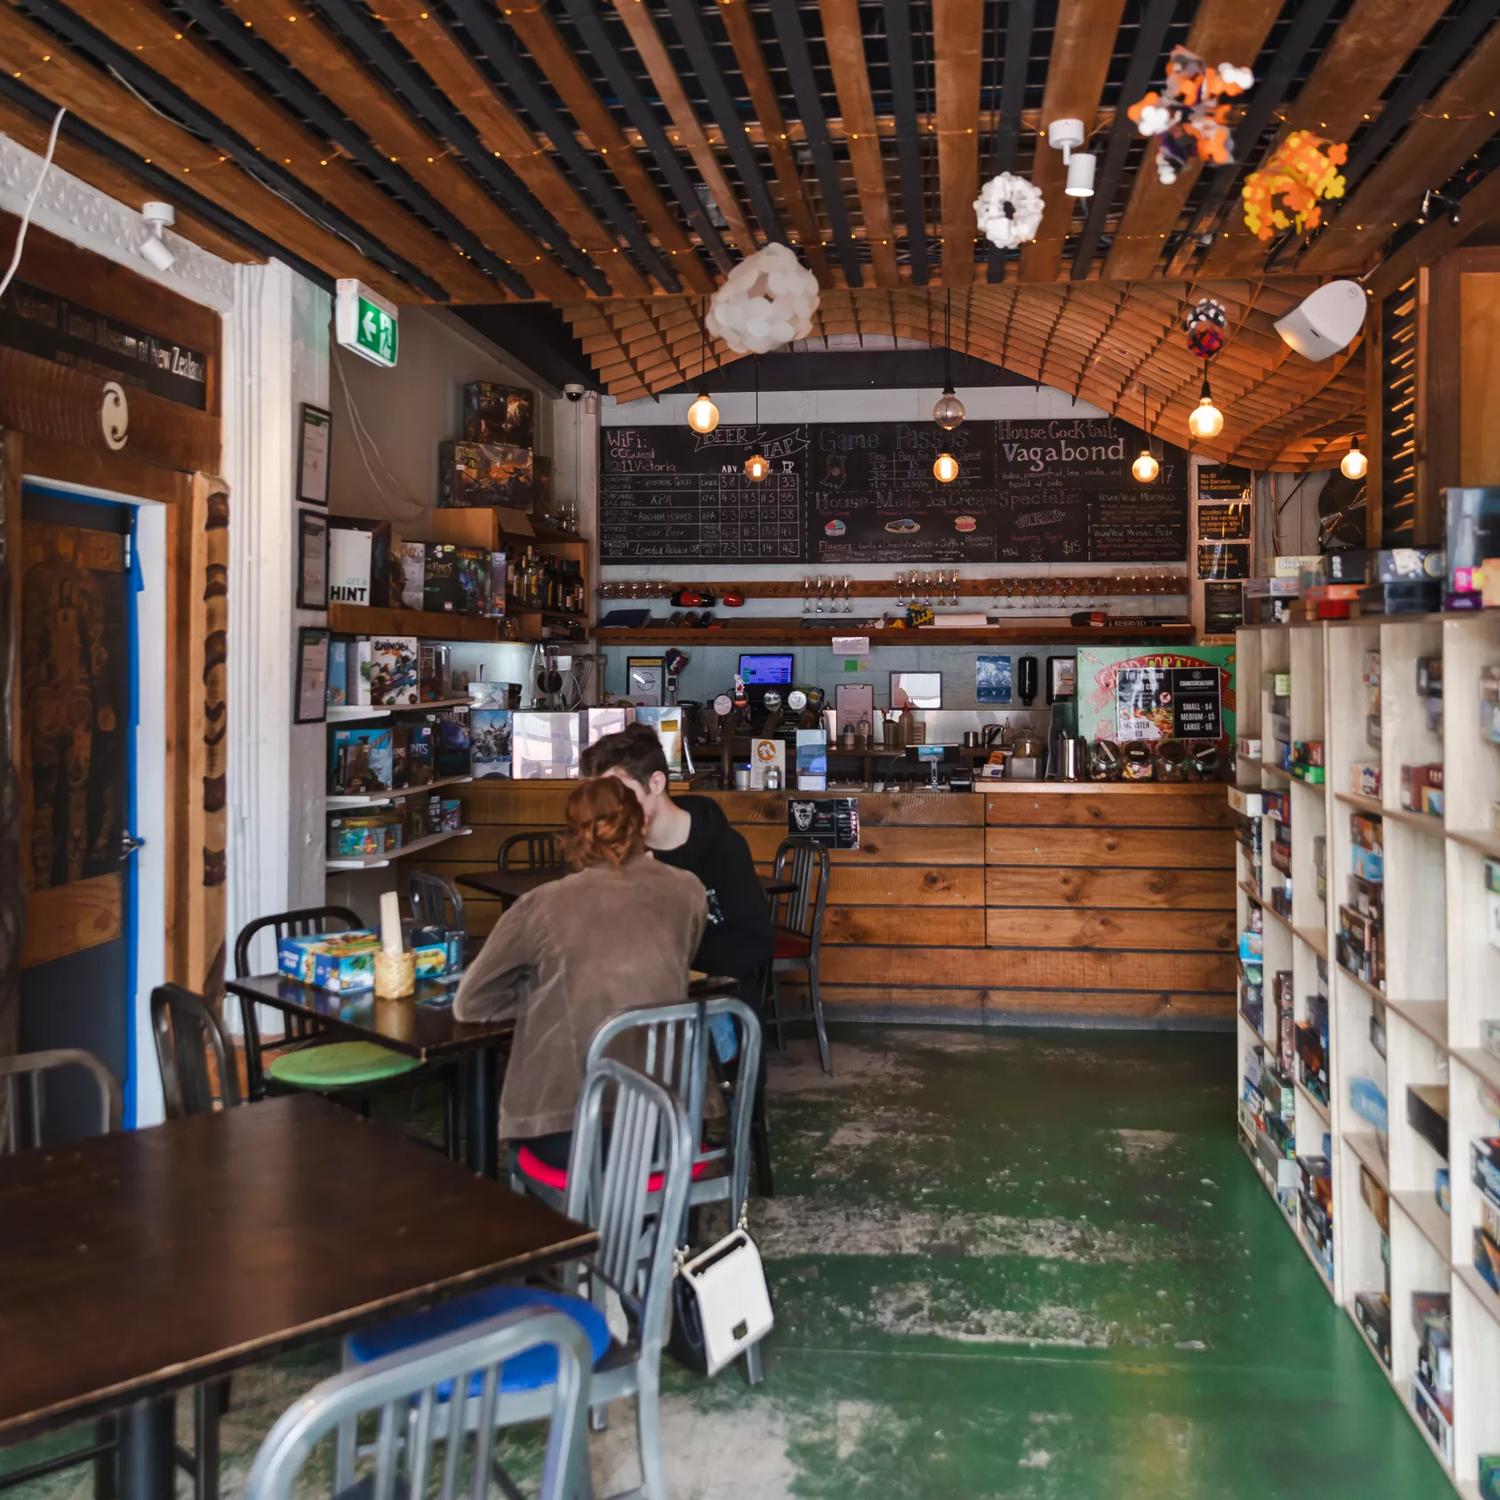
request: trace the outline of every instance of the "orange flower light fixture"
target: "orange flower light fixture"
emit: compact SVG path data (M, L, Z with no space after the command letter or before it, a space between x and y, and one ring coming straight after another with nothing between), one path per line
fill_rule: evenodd
M1299 235L1321 224L1321 202L1344 197L1347 182L1337 169L1346 163L1349 151L1346 143L1333 144L1312 132L1301 130L1291 132L1270 154L1262 168L1249 174L1242 188L1244 222L1255 236L1265 242L1293 228Z

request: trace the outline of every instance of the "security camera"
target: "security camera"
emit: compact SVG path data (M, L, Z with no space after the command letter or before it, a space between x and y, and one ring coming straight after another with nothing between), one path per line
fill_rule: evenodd
M579 383L568 383L563 386L563 393L569 401L575 403L581 401L586 393L586 387Z
M142 255L158 271L165 273L174 265L176 256L164 243L164 231L175 223L175 212L171 204L152 200L142 206L142 216L148 227L148 235L139 248Z

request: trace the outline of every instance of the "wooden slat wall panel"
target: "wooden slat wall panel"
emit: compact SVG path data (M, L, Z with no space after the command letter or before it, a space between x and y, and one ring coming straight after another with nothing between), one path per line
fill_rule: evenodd
M986 866L1005 865L1081 866L1103 868L1150 868L1163 867L1208 868L1232 867L1234 862L1231 838L1205 839L1198 830L1175 828L990 828L986 834Z
M824 1000L829 1013L865 1018L983 1022L1021 1019L1149 1025L1201 1025L1224 1019L1232 1007L1234 920L1233 848L1220 787L1186 785L1172 788L1080 787L1074 790L1017 788L984 796L861 795L861 850L835 853L823 959ZM571 785L492 782L459 789L474 836L438 851L454 857L423 864L450 877L491 866L499 842L513 831L557 825ZM710 793L748 843L763 874L785 832L786 801L778 794ZM468 902L469 932L485 934L499 913L498 902Z

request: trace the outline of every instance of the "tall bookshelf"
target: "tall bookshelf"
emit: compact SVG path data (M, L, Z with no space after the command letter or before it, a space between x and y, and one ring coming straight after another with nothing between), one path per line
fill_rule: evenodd
M1500 1454L1500 1297L1474 1267L1474 1232L1481 1221L1481 1194L1471 1179L1470 1142L1500 1135L1500 1057L1482 1047L1483 1021L1500 1021L1500 952L1487 938L1486 859L1499 862L1500 747L1481 735L1480 673L1500 661L1500 611L1245 627L1237 635L1239 733L1260 741L1259 754L1239 756L1230 797L1241 823L1237 907L1240 933L1261 929L1262 1024L1242 1004L1237 1022L1236 1090L1240 1141L1329 1296L1349 1313L1377 1364L1460 1494L1478 1497L1479 1456ZM1290 1092L1279 1068L1268 1075L1259 1111L1246 1103L1246 1077L1280 1053L1274 1018L1273 974L1291 973L1296 1023L1308 1023L1322 966L1328 1003L1327 1100L1294 1063ZM1355 839L1379 829L1383 870L1383 976L1360 975L1357 950L1339 946L1340 916L1360 854ZM1422 1391L1413 1297L1435 1292L1451 1298L1452 1425L1425 1423L1416 1408ZM1323 1256L1297 1193L1306 1183L1300 1158L1327 1155L1331 1179L1332 1245ZM1443 766L1443 807L1437 814L1402 806L1402 767L1438 763ZM1275 746L1278 729L1295 742L1322 742L1322 784L1281 764ZM1360 1319L1357 1298L1389 1290L1389 1365ZM1411 1094L1448 1111L1447 1160L1408 1115ZM1418 687L1418 662L1441 660L1443 711L1435 728ZM1282 874L1270 860L1276 833L1290 819L1290 906L1273 896ZM1353 1102L1383 1091L1386 1104L1384 1132ZM1381 768L1379 796L1359 790L1355 767L1373 762ZM1435 1178L1448 1167L1451 1209L1441 1206ZM1289 1094L1292 1120L1270 1119ZM1277 1142L1294 1142L1295 1169Z

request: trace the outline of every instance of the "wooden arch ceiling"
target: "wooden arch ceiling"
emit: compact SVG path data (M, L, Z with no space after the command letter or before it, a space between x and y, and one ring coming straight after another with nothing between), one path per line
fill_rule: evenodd
M316 279L356 275L400 303L544 300L560 306L611 392L627 400L696 376L700 303L736 259L775 239L794 245L825 287L819 332L933 337L951 293L956 346L1122 414L1180 441L1200 373L1174 326L1190 295L1211 292L1229 305L1235 338L1210 371L1228 421L1219 454L1270 468L1325 462L1361 424L1363 350L1314 366L1289 353L1269 325L1319 278L1367 271L1393 250L1408 265L1455 238L1447 226L1413 227L1425 188L1468 198L1463 234L1500 214L1495 165L1500 36L1496 0L717 0L107 0L0 0L0 130L36 148L56 105L67 105L59 162L124 201L169 197L185 235L232 259L279 255ZM1156 80L1174 44L1257 70L1236 126L1239 164L1163 184L1122 108ZM1350 142L1349 196L1319 235L1264 246L1240 227L1238 185L1280 135L1301 125ZM1040 236L1020 252L997 253L977 237L971 206L981 180L1007 168L1031 176L1048 200ZM1099 160L1097 195L1081 202L1063 195L1061 158L1044 144L1046 120L1083 117Z

